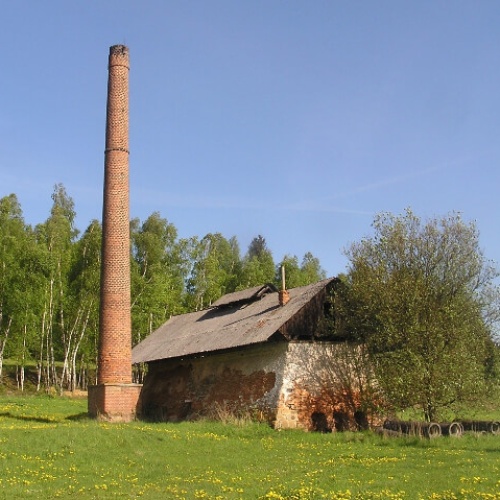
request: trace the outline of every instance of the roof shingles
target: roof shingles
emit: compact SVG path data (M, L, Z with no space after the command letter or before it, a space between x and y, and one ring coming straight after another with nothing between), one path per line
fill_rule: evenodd
M290 289L290 302L284 307L279 306L277 292L267 293L257 300L243 305L236 304L230 310L232 294L222 297L214 304L225 305L226 309L211 309L175 316L170 319L135 347L132 352L132 362L137 363L200 354L239 347L267 341L291 318L318 293L328 286L333 279L327 279L314 284ZM247 297L259 291L263 287L257 287L244 293L236 292L242 296Z

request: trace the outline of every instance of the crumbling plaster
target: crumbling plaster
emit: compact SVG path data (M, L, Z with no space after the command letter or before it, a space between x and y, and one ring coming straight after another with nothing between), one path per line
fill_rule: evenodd
M320 367L335 355L336 346L330 343L316 342L277 342L261 344L233 351L183 359L166 360L150 363L141 396L143 417L157 420L176 421L203 416L215 416L213 412L224 412L238 416L249 416L267 421L277 428L295 428L310 429L314 427L313 413L322 413L329 429L333 426L334 405L331 393L325 394L326 372Z

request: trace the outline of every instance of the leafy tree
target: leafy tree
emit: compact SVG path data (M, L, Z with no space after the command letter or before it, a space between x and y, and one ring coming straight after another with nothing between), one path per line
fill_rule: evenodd
M40 320L43 316L44 306L43 296L46 282L42 264L42 253L36 239L35 233L30 226L26 226L19 255L19 271L16 284L12 291L13 299L16 304L18 313L16 319L16 334L12 351L10 355L18 361L18 385L22 391L24 387L24 375L26 362L33 359L38 349L38 343L40 324Z
M285 268L285 274L286 288L292 288L304 285L303 278L299 264L297 256L285 255L280 263L276 266L276 276L274 280L281 288L281 269L283 265Z
M226 286L224 293L234 292L237 288L242 278L242 261L239 243L235 235L228 240L229 245L226 249L224 260L224 266L227 272Z
M312 252L307 252L304 256L302 261L300 270L303 277L304 284L311 284L322 280L326 278L326 272L321 266L320 262L318 258L313 256Z
M136 219L132 221L131 228L132 250L132 324L135 344L168 319L170 315L183 312L182 304L184 288L184 281L181 249L177 241L177 228L155 212L146 219L142 224Z
M191 275L188 280L187 287L191 309L200 310L209 305L224 294L234 291L239 279L240 267L239 247L236 238L226 239L219 233L209 233L202 240L192 239L192 255L193 265Z
M0 375L2 366L3 356L5 352L18 362L17 376L19 389L24 390L24 371L26 361L31 357L31 353L36 350L34 340L40 324L39 320L43 312L43 304L40 299L43 295L43 287L44 279L41 269L41 260L33 230L24 224L21 208L16 196L12 194L0 200L0 363Z
M77 360L80 355L80 365L83 370L90 361L93 365L97 357L97 336L99 325L99 306L101 251L102 229L100 224L97 220L93 220L81 237L74 245L74 257L71 269L69 270L67 303L68 315L71 321L66 332L66 348L64 352L62 380L70 390L76 389L78 385L77 374ZM85 381L81 378L79 382L85 384Z
M260 258L264 256L269 252L266 241L264 237L259 235L253 239L250 244L247 253L247 257L250 259L254 257Z
M259 235L253 239L243 260L242 267L242 276L240 284L238 288L243 289L275 281L275 266L272 254L268 248L265 239Z
M19 309L15 299L16 291L21 284L19 280L20 276L20 259L25 229L20 205L15 194L0 198L0 379L2 375L3 360L5 349L15 320L19 318Z
M55 363L56 359L61 353L56 351L61 348L65 360L69 354L69 336L66 307L68 298L68 279L73 257L73 244L78 234L74 224L76 215L72 198L68 194L62 184L57 184L52 195L53 202L49 218L43 224L39 224L35 229L40 247L43 251L43 266L46 277L45 298L45 304L40 327L41 337L39 367L39 377L43 373L47 387L61 383L58 376Z
M278 285L281 286L281 267L285 265L286 285L287 288L292 288L300 286L303 286L314 283L326 278L326 272L322 269L318 259L308 252L304 255L301 266L299 264L298 257L296 256L285 255L282 261L277 267L275 280Z
M389 402L397 408L420 406L427 420L434 419L439 408L470 400L480 394L485 377L485 369L492 324L487 322L484 313L499 308L498 291L494 289L494 280L500 274L485 258L479 246L479 236L475 223L465 223L457 213L423 222L408 209L402 217L382 212L373 222L374 236L353 244L346 252L351 263L343 293L344 320L353 337L365 341L377 370L377 375Z

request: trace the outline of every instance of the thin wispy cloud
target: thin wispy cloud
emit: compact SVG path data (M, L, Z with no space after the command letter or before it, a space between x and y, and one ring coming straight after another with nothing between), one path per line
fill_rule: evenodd
M393 185L402 184L414 179L431 175L439 171L444 171L470 162L470 159L461 159L444 163L439 165L405 173L400 175L393 176L370 183L357 186L350 189L344 189L334 192L331 196L303 200L288 204L285 208L289 210L300 211L323 212L341 213L357 215L374 215L373 211L345 208L331 203L338 200L344 200L357 195L384 189Z
M55 183L51 183L41 176L37 177L0 172L0 186L16 186L15 194L18 194L18 190L29 193L33 193L37 195L44 193L46 189L51 190ZM3 193L2 195L8 193Z
M150 207L154 206L156 210L167 207L180 208L213 209L242 209L254 210L269 207L268 203L264 206L262 201L233 196L218 196L196 195L181 193L166 192L163 190L141 189L134 189L131 198L133 204Z
M437 172L446 170L469 162L469 159L460 159L462 160L451 161L440 165L427 168L390 177L374 182L357 186L350 189L345 189L338 191L327 197L319 198L312 200L305 200L287 205L289 210L307 211L330 212L347 213L365 215L374 213L369 211L340 208L337 206L332 206L331 202L356 196L364 193L373 192L384 189L392 185L402 184L416 178L428 176Z
M276 202L271 199L252 198L234 195L196 195L152 189L134 187L131 191L131 200L132 206L138 208L142 207L147 211L161 211L168 208L178 208L210 210L222 210L226 209L260 211L274 210L300 212L335 213L368 216L373 215L373 211L340 206L334 201L343 200L364 193L377 191L392 185L401 184L418 177L422 177L449 168L466 161L462 160L399 175L337 192L328 197L309 199L304 199L288 203ZM0 172L0 184L17 184L22 196L49 196L55 184L41 179L35 179L8 173ZM68 190L68 194L73 197L78 205L85 205L87 200L97 201L101 196L101 187L84 185L70 185L65 186Z
M404 183L412 179L425 176L429 174L449 168L450 164L440 166L432 167L413 172L408 172L404 174L391 177L367 184L355 187L351 189L338 192L332 196L327 198L329 200L333 200L348 197L362 193L371 192L385 188L392 185Z
M136 190L132 198L132 203L137 206L151 207L155 210L159 210L167 208L212 209L224 209L252 211L283 211L306 212L330 212L361 215L372 215L372 212L335 206L322 205L312 201L304 201L297 203L285 204L271 200L254 199L242 197L206 196L195 196L191 195L183 196L176 193L168 193L150 190Z

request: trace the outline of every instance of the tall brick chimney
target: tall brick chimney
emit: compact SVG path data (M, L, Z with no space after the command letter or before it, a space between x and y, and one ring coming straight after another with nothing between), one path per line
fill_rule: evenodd
M104 178L102 228L102 244L100 307L100 320L97 386L89 387L89 415L103 419L117 421L127 421L134 418L141 386L132 382L131 346L130 253L129 206L129 153L128 136L129 114L128 92L129 66L129 52L127 46L115 45L110 48L109 61Z

